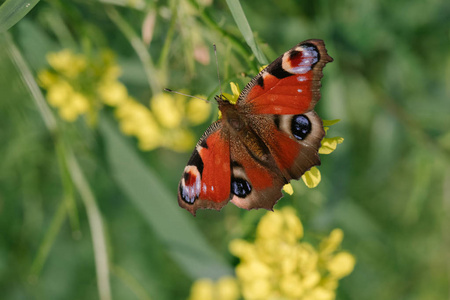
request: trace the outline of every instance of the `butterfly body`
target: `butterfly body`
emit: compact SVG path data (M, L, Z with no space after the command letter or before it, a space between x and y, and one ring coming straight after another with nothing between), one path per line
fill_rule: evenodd
M229 201L240 207L247 209L262 208L271 209L282 195L281 188L292 179L297 179L313 166L320 164L318 152L324 133L322 122L313 109L320 97L320 82L324 65L332 60L327 53L322 40L308 40L297 45L285 53L260 72L242 91L236 103L232 104L222 96L215 97L223 117L211 125L200 139L184 171L178 190L178 199L179 205L194 214L198 208L220 209Z

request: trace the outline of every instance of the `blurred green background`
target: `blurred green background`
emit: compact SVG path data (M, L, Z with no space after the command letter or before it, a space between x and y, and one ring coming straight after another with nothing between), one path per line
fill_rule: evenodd
M123 71L120 79L133 97L145 105L164 87L210 96L219 92L211 44L216 43L223 88L228 91L229 81L238 81L242 88L260 65L247 42L254 36L259 49L271 61L300 41L312 38L323 39L334 62L324 68L322 99L315 109L323 119L342 119L330 131L331 136L342 136L346 140L332 155L322 156L322 181L316 189L307 189L301 181L293 183L295 193L280 200L276 208L289 204L297 209L305 227L306 236L325 235L334 228L342 228L345 234L343 248L355 255L357 262L354 273L340 281L337 299L450 299L450 2L441 0L425 1L350 0L346 1L245 1L241 3L253 35L243 29L246 20L232 15L234 1L66 0L42 0L31 10L20 0L11 0L0 7L0 229L0 299L98 299L98 286L110 285L113 299L185 299L194 280L200 277L216 278L232 272L237 260L228 253L228 242L234 238L251 238L262 211L245 211L228 204L222 211L199 211L196 218L178 207L176 197L177 184L191 151L177 152L164 148L144 152L139 150L135 139L122 135L110 109L104 109L96 126L88 126L82 117L72 124L62 121L53 109L49 109L35 80L39 71L48 67L45 54L67 48L82 53L108 48L114 52ZM196 138L200 137L208 122L194 128ZM152 37L149 45L142 42L142 32ZM106 276L95 272L105 268L108 260L110 267ZM197 57L198 49L207 52Z

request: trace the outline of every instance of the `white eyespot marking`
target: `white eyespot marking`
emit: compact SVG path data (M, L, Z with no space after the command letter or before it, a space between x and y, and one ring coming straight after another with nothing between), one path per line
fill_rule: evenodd
M318 60L318 53L314 47L308 46L303 46L301 50L302 52L302 58L300 62L297 66L291 66L290 70L289 71L295 74L304 74L311 70L313 64L315 64Z
M203 183L202 188L203 193L206 193L207 189L207 187L205 183Z
M302 93L302 89L300 89L296 90L300 93Z
M181 180L181 195L184 201L188 203L193 204L198 197L200 193L201 189L201 175L198 170L196 166L190 165L185 168L183 177ZM205 184L203 188L207 188Z
M299 82L302 82L307 80L307 78L303 76L298 76L297 79Z
M211 191L214 191L214 186L211 186Z

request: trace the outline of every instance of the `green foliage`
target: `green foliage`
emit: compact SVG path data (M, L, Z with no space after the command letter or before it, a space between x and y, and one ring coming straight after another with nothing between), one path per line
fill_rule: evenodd
M211 44L217 45L222 88L226 93L230 81L238 81L242 88L267 56L269 62L300 41L311 38L323 38L334 61L324 69L322 99L316 108L323 119L342 119L331 130L346 141L331 155L322 157L322 181L316 189L307 189L302 182L294 183L294 194L283 198L276 206L293 205L301 214L307 241L311 232L327 233L338 226L345 234L344 247L358 259L354 272L340 282L337 299L445 299L449 297L450 267L450 117L450 79L449 4L444 1L298 1L289 0L260 2L174 0L170 1L72 1L56 0L36 1L7 0L0 7L0 155L2 159L0 178L0 286L1 299L109 299L157 299L185 299L193 280L206 276L214 279L231 272L237 262L228 254L227 245L232 238L251 238L262 211L242 211L230 204L220 212L202 210L195 219L176 205L177 183L189 155L161 148L148 152L139 152L136 140L120 135L109 108L101 113L97 124L90 126L82 119L72 123L63 122L48 104L36 80L38 72L47 67L46 54L66 48L94 57L102 49L113 50L123 71L120 79L133 97L145 105L166 86L175 90L187 89L190 94L215 95L219 90ZM208 124L193 128L198 138Z

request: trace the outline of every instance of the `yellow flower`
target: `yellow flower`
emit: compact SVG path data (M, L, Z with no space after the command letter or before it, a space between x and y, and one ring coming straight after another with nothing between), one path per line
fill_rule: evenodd
M193 125L197 125L202 123L206 121L208 118L210 114L211 108L211 104L205 101L195 98L191 98L187 104L186 111L186 116L189 122Z
M337 249L340 245L343 239L343 231L340 229L335 229L330 233L329 237L323 240L320 245L320 251L321 255L328 255L337 250Z
M244 284L242 288L242 293L244 297L244 299L249 300L264 300L269 298L267 296L272 294L272 287L269 281L266 279L257 278Z
M338 278L338 279L344 277L348 275L353 271L355 263L355 259L354 256L347 252L340 252L334 256L329 260L327 264L327 268L331 275L332 276Z
M312 167L309 171L305 172L302 179L307 187L312 188L316 187L320 183L321 179L321 175L319 169L316 167ZM332 138L323 138L321 142L321 146L319 149L319 154L329 154L333 152L336 148L338 144L340 144L345 140L341 137L334 137ZM339 122L341 120L323 120L323 124L326 135L328 132L329 127Z
M290 195L292 195L294 191L293 192L293 188L291 184L289 183L290 184L285 184L283 187L283 191Z
M61 108L60 107L59 113L62 119L67 120L65 121L71 122L75 121L78 117L79 114L78 113L76 110L69 106L65 106Z
M213 300L214 290L213 281L209 279L200 279L195 282L191 288L191 292L190 295L189 300Z
M280 278L280 289L284 295L285 295L289 298L293 298L293 299L301 297L304 293L304 289L303 282L300 276L296 275L292 275L290 276L285 276Z
M311 300L333 300L335 299L335 295L334 291L321 287L316 287L318 288L313 289L309 294L304 297L304 299Z
M281 211L275 210L273 213L264 215L261 219L257 228L257 237L262 238L276 238L284 229L284 217Z
M69 97L73 94L74 91L72 87L67 81L63 80L59 80L49 87L47 94L47 99L50 104L55 107L59 107L64 105L68 101Z
M316 167L312 167L311 169L303 174L301 178L307 187L312 188L316 187L320 182L321 180L321 174L318 168Z
M161 125L169 129L172 129L180 126L182 119L182 111L179 106L177 106L175 101L173 97L166 93L162 93L153 97L151 101L151 106L152 110L158 121Z
M66 76L70 78L74 78L75 77L86 68L86 59L83 57L85 56L73 54L71 50L66 49L59 52L49 53L46 58L50 65L57 71Z
M233 82L230 82L231 90L232 90L232 94L227 93L223 93L223 96L231 103L235 105L241 92L238 84Z
M237 282L235 278L229 277L222 277L215 283L209 279L200 279L194 282L190 293L189 300L237 300L239 297L239 290Z
M117 108L115 113L120 123L120 128L123 133L134 136L138 139L140 149L147 151L152 150L160 146L162 142L161 132L152 113L148 108L129 97Z
M80 93L74 92L71 96L70 101L70 105L74 111L75 111L79 114L82 114L87 112L89 108L89 101L84 95Z
M48 70L42 70L38 75L38 79L39 85L45 88L47 88L57 83L58 80L58 76Z
M176 130L173 130L165 133L164 142L163 141L164 146L165 146L175 151L181 152L185 151L190 150L195 146L195 139L193 134L190 130L184 129L180 129Z
M233 300L238 299L240 293L239 292L238 284L236 279L232 277L224 277L218 280L217 287L218 299L221 300Z
M109 81L104 81L100 83L97 89L101 99L104 103L110 106L117 106L126 100L128 96L128 92L125 86L121 82L112 80L107 80Z
M239 239L235 239L230 242L229 247L230 252L241 259L242 260L251 260L255 255L254 247L249 243L243 240Z
M331 138L324 138L321 143L321 147L319 149L319 153L322 154L329 154L335 150L338 144L341 144L344 140L344 138L340 137L335 137Z

